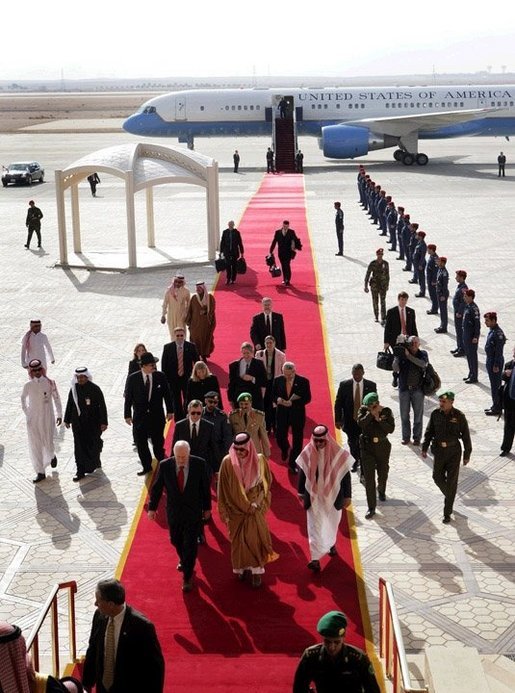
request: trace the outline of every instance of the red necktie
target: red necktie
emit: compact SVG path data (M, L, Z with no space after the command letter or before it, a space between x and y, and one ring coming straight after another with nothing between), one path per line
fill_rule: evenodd
M180 466L177 473L177 481L180 493L181 492L182 493L184 489L184 467Z
M407 335L406 327L406 323L404 310L406 309L402 308L401 309L401 334L406 335Z
M183 347L181 346L178 350L178 375L183 377L184 373L184 358Z

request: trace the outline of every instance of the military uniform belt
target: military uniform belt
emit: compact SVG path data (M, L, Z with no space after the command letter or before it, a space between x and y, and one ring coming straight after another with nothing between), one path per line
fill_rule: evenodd
M386 436L381 436L383 437L377 436L363 436L363 438L364 442L368 442L376 444L384 440L386 440Z
M445 448L455 446L459 444L459 440L452 440L448 441L437 441L437 445L440 447Z

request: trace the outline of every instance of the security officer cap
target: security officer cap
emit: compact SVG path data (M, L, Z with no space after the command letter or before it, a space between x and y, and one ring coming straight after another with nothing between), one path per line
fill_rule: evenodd
M492 311L491 311L484 314L484 318L497 321L497 313Z
M439 399L449 399L454 400L455 398L455 393L449 390L440 390L437 395Z
M331 611L322 616L317 625L317 630L323 637L332 638L342 637L344 635L347 625L347 619L344 613L337 611Z
M237 401L238 403L242 401L247 402L252 402L252 396L251 394L247 392L243 392L237 397Z
M368 393L363 399L363 403L364 405L369 406L379 401L379 399L378 394L374 392L375 393Z

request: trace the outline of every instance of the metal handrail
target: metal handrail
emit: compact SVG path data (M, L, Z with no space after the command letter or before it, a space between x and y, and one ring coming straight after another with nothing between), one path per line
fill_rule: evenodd
M58 621L58 601L59 591L68 590L68 618L70 662L75 662L77 653L76 646L75 594L77 593L77 584L74 580L54 585L26 642L27 646L27 651L31 653L35 670L39 671L40 660L39 641L39 633L50 611L51 618L51 638L52 660L52 675L56 677L60 676L59 628Z
M380 638L380 657L384 659L386 675L392 681L393 693L427 693L428 688L412 688L409 670L405 652L400 623L397 612L392 584L382 578L379 578Z

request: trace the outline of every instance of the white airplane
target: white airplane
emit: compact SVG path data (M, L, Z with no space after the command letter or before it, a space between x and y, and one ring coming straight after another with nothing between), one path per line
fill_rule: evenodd
M298 134L317 136L325 158L342 159L360 157L373 150L395 147L394 158L406 165L428 163L427 155L419 151L419 140L471 136L515 136L515 85L450 86L402 87L296 88L202 89L173 92L150 99L125 121L123 127L127 132L137 135L155 137L176 137L193 149L194 137L233 136L267 136L272 139L277 154L283 140L286 123L291 123L290 148L295 153Z

